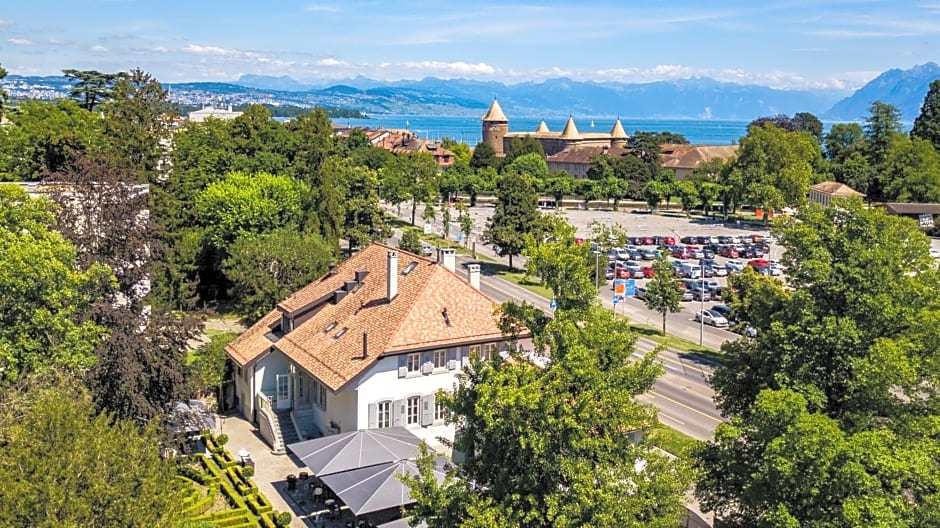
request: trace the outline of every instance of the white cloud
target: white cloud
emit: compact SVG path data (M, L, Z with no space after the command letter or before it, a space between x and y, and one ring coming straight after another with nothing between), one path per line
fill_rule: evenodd
M18 46L31 46L35 44L35 42L24 38L20 38L14 37L15 38L10 38L6 41L10 44Z
M157 53L166 53L170 50L169 49L163 46L158 46L151 48L151 51Z
M182 48L182 51L186 53L198 55L231 56L239 53L235 50L214 46L207 46L192 44L188 44Z
M6 19L0 18L0 27L9 26L13 24L15 22L11 19Z
M95 53L104 53L108 52L108 48L105 47L100 45L93 45L95 46L91 46L90 51L91 51Z
M417 70L430 72L449 73L457 75L492 75L497 71L494 67L484 62L474 63L469 63L461 61L453 62L431 61L411 61L400 63L385 63L381 66L385 68L394 67L404 68L410 70Z
M322 59L316 61L314 65L321 66L347 66L348 64L347 62L330 57Z

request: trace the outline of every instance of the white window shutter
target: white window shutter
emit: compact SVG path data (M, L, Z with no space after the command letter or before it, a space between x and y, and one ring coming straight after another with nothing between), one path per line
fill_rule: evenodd
M368 428L373 429L377 427L377 405L373 403L368 405Z
M458 364L457 360L453 359L450 359L447 364L447 368L450 370L454 370L456 369Z
M401 354L398 358L398 378L402 378L406 377L408 372L407 365L407 356Z
M393 426L404 426L404 418L406 414L406 400L396 400L393 404Z
M421 370L422 374L431 374L433 371L433 363L429 362L426 362L422 364Z
M435 400L435 395L433 394L422 396L422 408L421 425L426 427L432 425L434 420Z
M408 371L407 367L399 367L398 370L398 376L399 378L403 378L407 377Z

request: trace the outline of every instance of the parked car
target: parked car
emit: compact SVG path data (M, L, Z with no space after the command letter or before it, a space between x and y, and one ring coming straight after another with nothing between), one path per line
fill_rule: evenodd
M655 272L651 266L646 266L642 268L644 278L650 278L654 277Z
M657 250L649 248L644 248L646 249L641 250L641 260L655 260L659 256L659 252Z
M635 296L636 298L641 300L645 300L647 295L647 288L642 286L637 286L635 289Z
M623 267L627 270L628 274L628 278L644 278L643 271L643 267L637 262L631 260L623 263Z
M682 282L686 288L686 290L691 292L693 296L693 300L700 301L711 301L711 294L707 289L703 287L702 282L698 280L687 279Z
M718 292L721 287L716 280L705 280L705 287L711 295L713 299L718 296Z
M694 296L692 292L687 289L681 288L680 289L682 293L682 299L680 299L684 302L690 302L694 300Z
M618 247L613 247L608 251L607 255L609 260L629 260L629 254L626 249Z
M770 263L768 260L760 258L755 258L747 262L747 265L755 268L759 267L766 268L770 268Z
M721 244L730 244L734 243L733 241L733 237L729 236L719 236L718 239L718 243Z
M422 242L422 250L423 254L427 256L431 256L433 254L434 250L433 246L432 246L426 242Z
M729 258L738 258L739 254L735 247L731 246L725 246L719 251L719 255Z
M725 263L725 267L729 274L734 273L738 273L742 272L745 265L743 261L737 260L729 260Z
M700 265L691 263L681 263L679 270L679 275L682 277L692 279L700 279L702 270Z
M711 310L717 312L724 317L730 322L732 319L731 315L732 309L730 306L722 304L718 304L711 307Z
M672 257L679 259L686 259L691 258L691 253L687 247L681 246L677 246L679 247L674 248L672 252Z
M614 263L610 263L605 269L605 277L608 281L615 278L616 270L616 264Z
M727 328L729 324L727 319L717 312L711 309L707 309L696 312L694 319L696 322L701 321L705 324L721 328Z

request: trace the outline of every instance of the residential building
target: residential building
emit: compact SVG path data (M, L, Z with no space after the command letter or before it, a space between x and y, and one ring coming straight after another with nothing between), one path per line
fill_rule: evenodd
M940 215L940 204L934 203L886 203L884 206L887 213L893 215L907 217L917 221L921 227L930 227L935 225L935 221Z
M222 120L231 120L243 114L239 111L233 111L231 104L226 109L209 106L199 110L193 111L188 113L188 120L191 122L198 123L203 122L209 118L214 118Z
M300 439L352 430L404 426L438 450L443 450L438 438L453 440L454 426L445 424L444 408L435 400L438 391L452 392L462 369L474 356L485 358L507 353L509 346L493 316L497 303L479 291L479 265L469 265L467 282L456 274L454 249L441 250L436 261L380 244L372 244L283 301L225 349L236 366L235 385L238 410L258 425L261 435L280 453L284 448L284 438L295 432ZM520 346L532 347L526 335Z
M808 195L809 201L821 204L825 207L829 206L833 198L838 197L851 197L853 196L864 197L864 194L860 193L849 186L839 182L831 181L824 181L811 186Z

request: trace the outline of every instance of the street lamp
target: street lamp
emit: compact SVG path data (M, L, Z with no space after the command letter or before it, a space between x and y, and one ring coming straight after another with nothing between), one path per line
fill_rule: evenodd
M700 294L700 346L704 346L703 342L704 340L704 303L705 283L704 262L704 258L699 260L700 266L701 289Z

